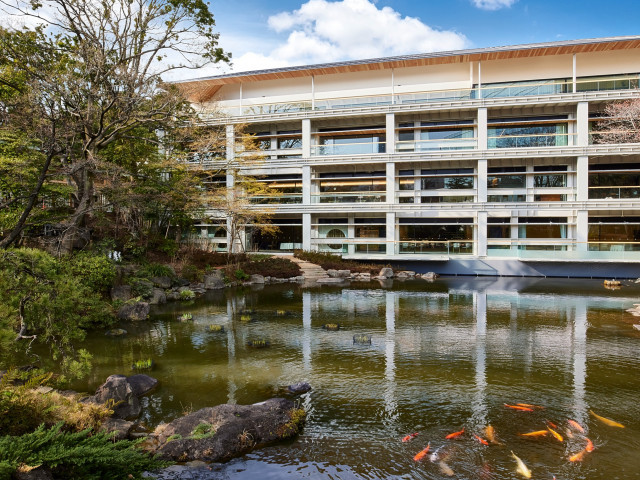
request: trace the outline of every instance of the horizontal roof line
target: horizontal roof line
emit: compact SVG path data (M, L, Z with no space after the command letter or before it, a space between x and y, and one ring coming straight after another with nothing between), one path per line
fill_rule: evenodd
M611 37L573 40L554 42L538 43L459 50L415 54L338 62L306 65L240 72L220 75L188 79L171 82L175 84L227 79L290 72L299 72L307 70L312 70L381 63L388 63L401 61L460 56L524 50L531 50L545 48L561 47L610 43L624 41L635 41L640 40L640 36L622 36L618 37Z

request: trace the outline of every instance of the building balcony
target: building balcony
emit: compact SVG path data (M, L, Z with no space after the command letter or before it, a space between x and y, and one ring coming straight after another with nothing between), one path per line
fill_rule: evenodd
M454 150L468 150L477 148L477 138L456 138L452 139L427 140L409 141L396 141L396 153L423 152L445 151Z

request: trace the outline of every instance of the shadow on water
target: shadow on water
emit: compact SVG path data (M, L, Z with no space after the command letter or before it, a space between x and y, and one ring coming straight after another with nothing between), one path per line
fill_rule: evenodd
M133 361L151 357L157 364L151 374L160 380L162 386L146 399L142 421L152 426L192 410L223 403L251 404L278 394L284 385L307 380L314 388L299 399L310 415L302 435L292 442L263 449L202 473L202 478L265 479L323 478L332 479L448 478L449 467L457 479L509 479L517 477L512 451L532 470L534 479L640 479L638 395L640 391L640 333L633 329L634 317L624 311L640 299L640 286L630 283L615 291L605 290L601 281L589 280L454 277L430 283L420 280L397 282L385 289L376 284L307 288L289 284L212 292L194 301L156 307L149 322L122 325L130 334L121 338L109 338L96 333L87 338L86 347L93 353L96 367L89 380L75 388L91 391L112 373L130 374ZM581 424L597 448L578 463L567 460L586 446L585 436L569 427L568 418ZM550 421L564 439L561 443L550 434L535 439L518 434L547 429ZM413 456L429 443L438 460L414 462ZM501 444L482 445L473 435L485 438L488 425L493 427ZM607 426L588 413L590 409L626 425L624 429ZM506 408L504 403L542 405L531 412ZM354 344L354 335L371 335L371 344ZM447 441L445 435L465 428L464 435ZM341 324L338 332L321 328L328 323ZM420 434L405 444L400 439L413 431ZM269 342L267 348L250 348L250 342ZM177 320L184 312L193 314L190 322ZM222 325L223 331L212 331L209 325Z

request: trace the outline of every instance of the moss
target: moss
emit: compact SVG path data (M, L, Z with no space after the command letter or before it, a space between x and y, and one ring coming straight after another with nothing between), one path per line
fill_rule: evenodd
M292 436L296 434L300 431L306 420L306 411L302 408L291 408L287 413L289 417L289 421L283 425L278 429L277 434L281 438L287 438Z
M197 425L196 427L192 432L190 438L197 439L207 438L213 436L216 432L212 425L204 422Z
M169 436L166 441L167 443L172 441L181 439L183 438L182 435L178 434L174 434L170 436Z

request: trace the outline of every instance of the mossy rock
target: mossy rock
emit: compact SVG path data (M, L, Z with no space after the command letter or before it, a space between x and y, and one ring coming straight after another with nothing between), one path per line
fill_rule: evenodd
M215 324L211 324L210 326L209 324L209 329L211 332L218 333L223 333L225 330L223 325Z
M353 343L356 344L366 344L370 345L371 343L371 335L365 334L355 334L353 337Z
M252 348L266 348L270 347L270 342L265 340L251 340L247 342L247 345Z
M125 329L117 328L118 329L114 329L108 330L105 334L106 336L117 337L125 335L128 333Z
M329 331L336 331L340 330L341 327L340 324L334 323L323 324L322 328Z

